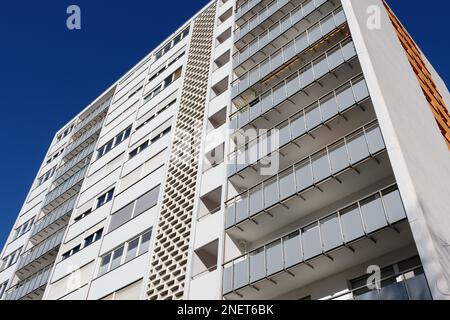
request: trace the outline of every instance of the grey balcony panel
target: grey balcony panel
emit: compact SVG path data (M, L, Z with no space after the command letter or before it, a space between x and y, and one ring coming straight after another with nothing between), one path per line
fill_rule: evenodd
M386 219L379 219L385 215L384 207L379 205L384 194L389 195L397 188L392 186L367 197L343 209L322 218L314 222L253 251L225 265L224 282L228 288L224 290L225 294L230 292L232 288L236 290L286 269L290 268L301 263L306 263L310 260L344 246L364 236L368 236L390 226ZM402 294L398 287L386 287L380 294L382 296L400 298ZM356 299L367 299L371 300L379 294L375 290L356 297ZM410 286L420 287L420 295L426 296L426 286L417 279ZM364 232L362 221L368 215L374 220L369 222L369 228ZM394 207L402 205L401 198L392 198L392 202L397 201L398 204ZM230 286L230 273L235 278ZM232 273L228 270L233 269Z
M341 231L340 223L339 218L337 214L335 214L321 221L321 233L323 241L324 249L325 252L333 249L342 245L343 245L343 237Z
M55 181L59 179L78 164L92 155L92 154L95 150L96 145L93 143L79 154L75 157L66 163L62 167L58 169L57 173L55 175Z
M345 169L348 165L349 161L346 147L347 146L343 143L335 145L331 148L330 149L329 154L331 165L331 170L332 174L336 174L341 171Z
M350 158L351 164L355 164L361 161L369 156L369 152L367 143L365 138L364 133L358 133L358 134L348 139L347 143L347 147L349 151Z
M303 257L301 245L301 239L300 234L301 233L297 232L295 233L285 237L283 241L284 245L284 252L285 264L286 268L292 267L293 266L299 263L303 260Z
M259 251L253 252L250 256L250 282L255 282L260 280L266 277L265 260L265 253L264 249Z
M249 202L247 197L246 197L236 202L236 223L239 223L243 221L249 217Z
M331 175L330 163L328 158L328 154L325 152L323 153L318 155L313 158L312 163L314 179L314 182L317 183L322 181L327 178Z
M322 115L322 120L326 122L338 114L338 107L336 99L335 99L333 93L325 98L321 99L319 103L320 105L320 111Z
M265 208L271 207L273 205L279 202L280 200L279 196L279 192L277 180L273 180L265 183L264 184L264 204Z
M322 246L319 225L315 224L302 229L302 242L303 246L304 260L308 260L322 254L323 250Z
M112 97L108 99L100 106L100 107L89 115L81 122L75 126L74 131L74 135L75 135L86 126L93 120L96 118L103 112L110 107L112 101Z
M406 283L408 290L410 300L432 300L432 298L426 277L424 273L421 274L409 279L406 280Z
M44 203L44 207L62 195L84 179L86 173L88 168L88 166L86 166L83 168L63 183L51 191L47 196Z
M249 284L249 263L248 259L244 259L246 260L241 261L234 265L234 290L236 290Z
M390 223L395 223L405 218L406 214L401 198L399 190L395 189L383 194L383 202L386 212L386 214Z
M281 199L283 199L287 198L296 192L295 181L295 175L293 171L290 172L280 177L279 181L280 189L280 195Z
M283 255L283 249L281 240L272 243L266 247L267 272L268 275L272 275L282 270L283 270L284 266Z
M366 132L367 141L369 146L369 151L371 154L375 154L381 150L385 148L385 145L380 128L378 127L369 128Z
M279 143L278 147L281 146L285 145L289 143L291 139L291 134L290 129L289 122L285 122L279 129L278 127L278 139ZM259 160L257 158L255 162Z
M311 169L310 163L309 161L295 167L296 183L297 184L296 188L298 192L302 191L306 189L311 186L312 186L313 182L312 170Z
M235 221L236 213L236 207L234 203L226 208L226 219L225 226L227 230L229 228L236 224L236 219Z
M323 122L322 120L321 111L317 104L307 108L307 110L305 110L306 123L306 127L307 131L310 131L319 125Z
M349 107L353 105L354 105L355 101L354 96L352 90L344 89L345 90L337 91L336 94L336 99L339 111L341 111L341 112L345 110Z
M348 243L361 237L365 235L364 228L358 204L342 211L341 214L341 221L343 233L344 241Z
M380 195L375 195L374 197L366 200L361 203L361 211L366 229L366 233L371 233L381 228L387 224L387 221L385 215L382 201Z
M232 266L224 269L223 280L223 293L225 294L230 292L233 291L233 268Z
M291 124L291 133L292 139L294 139L301 136L302 135L307 132L306 125L306 120L304 115L302 114L300 114L292 119Z
M259 188L250 192L250 215L253 215L259 212L264 209L263 196L263 190Z

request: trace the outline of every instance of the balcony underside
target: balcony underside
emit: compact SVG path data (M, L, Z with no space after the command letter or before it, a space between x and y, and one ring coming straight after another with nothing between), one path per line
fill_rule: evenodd
M281 203L276 204L272 207L230 228L226 232L233 240L242 240L251 243L268 235L272 234L275 230L280 230L317 211L332 205L342 199L349 197L362 190L372 189L372 191L381 187L394 183L395 181L387 152L385 150L374 159L369 159L359 164L353 169L347 169L336 177L340 180L330 178L321 183L316 187L312 187L303 192L298 196L296 195Z
M51 265L56 259L58 253L59 247L59 246L55 248L44 254L33 261L31 263L16 271L16 275L21 279L25 279L42 270Z
M40 231L31 237L30 240L34 245L41 243L58 232L59 231L67 226L69 221L70 221L70 216L72 212L69 212L44 228L44 229Z
M273 299L289 292L346 270L386 254L403 248L410 245L414 242L408 221L404 220L395 225L396 230L388 227L372 235L371 238L365 237L359 239L351 244L353 251L348 247L343 246L329 253L328 256L322 255L295 266L287 270L284 270L274 275L225 295L224 298L228 300L266 300Z

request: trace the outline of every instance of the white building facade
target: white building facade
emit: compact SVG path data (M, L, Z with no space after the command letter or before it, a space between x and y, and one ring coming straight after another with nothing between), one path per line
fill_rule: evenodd
M450 149L450 96L448 88L383 0L218 0L206 6L56 134L1 255L0 300L136 300L371 299L441 300L450 298ZM367 286L372 271L376 276L372 287Z

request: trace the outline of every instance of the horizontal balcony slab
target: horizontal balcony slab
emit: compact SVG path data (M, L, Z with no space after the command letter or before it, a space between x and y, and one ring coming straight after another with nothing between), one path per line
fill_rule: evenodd
M26 279L7 291L5 295L4 299L9 301L12 300L41 300L45 290L45 287L49 280L52 266L48 266L48 267L38 273L27 279Z
M290 266L281 260L272 260L266 268L273 268L272 275L267 271L268 275L259 280L251 281L251 275L257 279L261 276L260 272L261 264L251 266L250 260L242 260L237 267L225 269L224 274L224 298L230 300L260 300L272 299L325 278L329 277L366 262L413 244L414 240L407 220L403 219L391 226L386 226L351 242L347 243L325 253ZM272 250L268 252L270 258L275 257L277 253Z

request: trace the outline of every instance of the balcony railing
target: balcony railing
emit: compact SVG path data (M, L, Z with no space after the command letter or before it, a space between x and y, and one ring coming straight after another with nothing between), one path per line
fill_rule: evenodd
M367 197L305 226L290 234L280 238L267 245L257 249L234 260L224 265L223 293L227 294L291 268L309 261L319 256L328 254L341 247L350 245L351 243L368 236L405 219L406 215L400 193L395 185Z
M372 289L367 288L367 286L358 288L323 300L433 300L427 280L422 267L418 267L391 277L387 277L376 283L378 286Z
M281 19L270 27L255 39L250 42L246 47L248 50L258 44L258 49L254 49L251 51L255 52L269 43L307 17L316 10L322 7L329 0L309 0L309 1L302 3ZM253 30L267 19L269 17L258 15L239 28L235 30L234 41L236 42L243 38L247 34ZM259 46L261 42L268 41L265 45Z
M35 223L33 230L31 234L31 238L32 238L41 232L64 216L70 214L74 208L76 201L76 196L74 196L56 209L46 215Z
M291 166L250 189L227 202L226 213L226 223L225 228L229 229L268 210L269 209L330 179L338 177L343 172L356 167L360 163L367 161L385 150L385 144L378 123L374 121L348 135L342 139Z
M23 268L29 265L47 253L58 247L62 242L65 230L61 230L48 239L42 243L34 247L22 255L19 262L17 270L19 271Z
M39 289L48 283L52 266L50 266L29 278L23 281L14 287L9 290L8 291L5 296L5 300L19 300Z
M274 14L290 2L289 0L275 0L268 5L263 9L253 16L242 25L234 31L234 40L235 42L239 41L243 37L263 22L267 20ZM322 1L327 1L325 0L311 0L312 2L317 1L317 2Z
M75 135L93 120L110 107L112 99L112 97L106 101L96 110L89 115L81 122L75 126L74 131L74 135Z
M243 81L247 77L249 77L249 73L253 74L258 73L261 78L268 74L283 64L304 51L322 38L326 37L334 30L341 27L346 21L346 17L341 6L302 33L279 49L268 58L267 58L238 79L233 82L233 89L237 82ZM253 41L246 47L234 55L233 60L233 67L236 68L241 64L246 61L261 49L268 45L281 34L280 30L276 29L272 31L268 30Z
M57 170L56 175L55 173L54 181L56 181L59 179L70 170L73 168L83 160L84 160L94 152L95 150L96 145L95 144L91 144L90 146L85 149L75 157L66 163L61 167Z
M302 91L325 76L341 67L357 56L353 42L350 39L340 43L331 50L309 63L285 80L255 98L254 102L237 111L231 115L231 122L230 127L235 131L241 129L252 121L256 119L271 110L275 107Z
M54 189L47 195L43 206L45 207L46 206L72 188L84 179L86 173L88 168L88 166L86 166L83 168L63 183Z
M94 126L73 142L66 149L65 153L65 157L72 153L72 152L88 140L95 134L101 130L103 126L103 121L101 121Z
M244 15L251 10L257 5L263 1L261 0L248 0L236 9L235 19L238 20Z
M338 115L342 115L353 107L360 104L369 97L369 94L365 79L360 76L358 76L331 92L274 127L268 130L268 133L258 137L237 148L228 155L228 177L232 176L269 155L275 151L303 136L309 134L318 127L325 124Z

